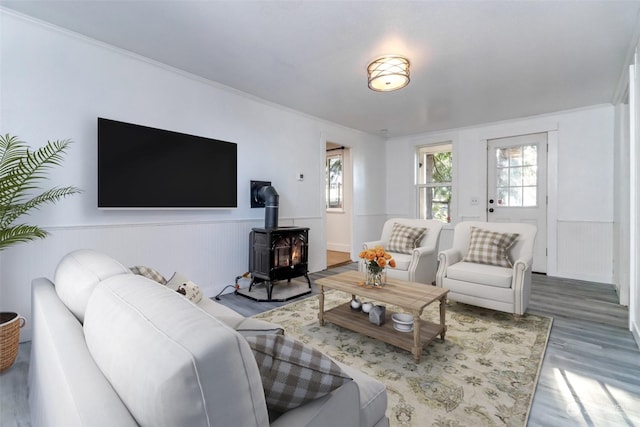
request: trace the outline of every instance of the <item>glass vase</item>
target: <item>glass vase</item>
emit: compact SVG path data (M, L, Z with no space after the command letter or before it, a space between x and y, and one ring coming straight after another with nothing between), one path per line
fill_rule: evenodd
M365 282L367 286L379 287L383 287L386 283L386 268L373 268L368 265L366 273L366 280Z

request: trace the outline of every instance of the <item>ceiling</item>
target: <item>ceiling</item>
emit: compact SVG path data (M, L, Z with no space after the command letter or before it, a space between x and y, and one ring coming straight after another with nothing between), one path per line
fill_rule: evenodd
M288 1L100 0L0 0L0 5L183 70L277 104L362 131L392 137L472 125L618 101L625 88L620 85L638 37L638 16L640 1L330 1L292 0ZM373 92L367 88L366 67L371 60L388 53L402 54L411 61L411 82L406 88L393 92Z

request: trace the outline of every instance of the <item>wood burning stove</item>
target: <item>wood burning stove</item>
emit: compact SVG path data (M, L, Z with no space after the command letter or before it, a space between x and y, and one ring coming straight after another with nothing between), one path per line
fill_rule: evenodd
M257 283L265 282L267 289L267 301L273 301L272 294L274 283L285 279L289 283L292 278L304 276L308 282L309 291L305 293L311 293L311 284L308 274L308 236L309 228L293 227L280 227L276 228L253 228L250 234L250 249L249 270L252 276L252 280L249 290ZM283 301L289 298L285 298L278 301Z
M269 182L261 181L251 181L251 207L265 207L265 228L252 228L249 243L249 269L252 279L249 291L250 293L256 283L266 283L267 299L257 299L245 293L241 295L260 301L274 301L272 297L274 283L286 279L289 284L291 279L302 276L306 278L309 287L309 291L276 300L283 301L311 292L311 282L308 275L308 248L309 228L299 227L278 227L279 195Z

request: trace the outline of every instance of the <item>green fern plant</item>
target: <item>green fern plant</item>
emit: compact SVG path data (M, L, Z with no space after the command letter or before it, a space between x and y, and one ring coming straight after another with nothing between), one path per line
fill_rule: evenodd
M48 170L55 166L60 166L67 149L71 143L71 140L48 141L46 145L36 150L30 150L25 142L21 141L16 137L8 134L0 137L0 251L16 244L47 237L48 232L38 226L23 224L14 224L19 218L44 204L56 202L62 198L82 191L74 186L56 187L43 191L38 185L41 181L46 180Z

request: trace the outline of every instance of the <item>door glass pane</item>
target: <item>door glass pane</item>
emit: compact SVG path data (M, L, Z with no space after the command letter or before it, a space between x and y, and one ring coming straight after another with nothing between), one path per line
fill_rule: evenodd
M537 206L537 145L525 145L516 147L500 148L496 149L496 157L497 161L496 170L496 194L498 206L509 207Z
M523 148L523 164L526 165L536 165L537 163L537 146L535 145L529 145L521 147Z
M498 188L497 191L497 200L496 202L498 206L509 206L508 203L509 195L509 191L508 187L504 187L506 188Z
M509 166L512 167L517 166L521 166L522 164L522 151L521 147L511 147L508 149L509 161Z
M509 168L499 168L497 171L497 186L500 187L507 187L509 184Z
M514 168L510 168L510 177L509 186L514 187L516 186L521 187L522 185L522 168L520 167L512 167Z
M496 163L498 168L502 168L510 166L509 165L509 158L507 149L497 149L496 152Z
M511 187L509 190L509 205L507 206L522 206L522 188L520 187Z
M535 186L537 183L537 166L528 166L522 168L522 186Z
M523 206L527 207L536 206L537 204L537 188L535 187L523 187Z

